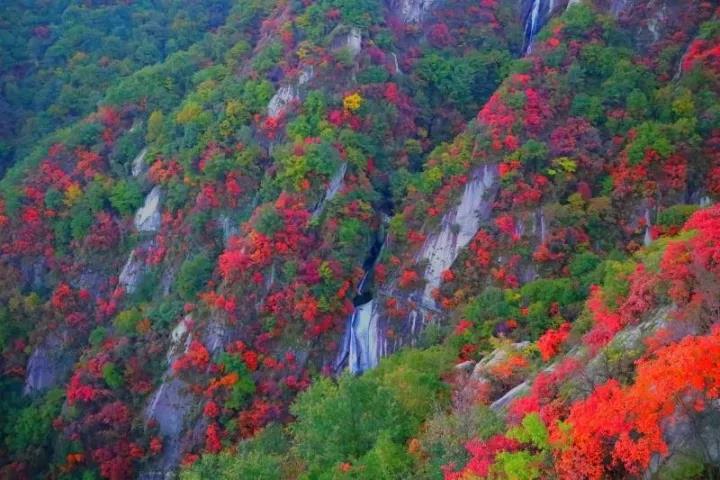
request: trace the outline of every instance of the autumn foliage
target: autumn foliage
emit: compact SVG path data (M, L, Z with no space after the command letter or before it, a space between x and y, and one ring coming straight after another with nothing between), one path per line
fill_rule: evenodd
M685 338L676 344L658 350L653 356L638 363L635 383L624 389L617 381L610 381L599 387L586 399L572 406L567 421L572 427L566 440L570 444L556 454L557 468L563 478L579 478L598 479L614 474L639 475L647 468L654 454L667 455L668 449L663 437L663 426L669 418L675 423L693 421L692 417L703 411L720 396L720 332L716 329L711 335Z
M557 355L561 346L567 339L569 335L571 327L571 324L566 322L556 329L550 329L538 339L537 344L541 354L543 361L548 361Z
M19 22L3 22L8 102L0 148L0 364L2 374L0 478L131 478L181 457L188 478L215 478L227 461L230 472L270 471L289 477L417 478L444 474L447 480L478 478L623 478L643 475L651 461L669 456L668 425L682 425L717 411L720 299L720 130L718 126L720 11L708 0L558 3L536 18L508 0L425 2L418 18L382 1L168 2L88 2L80 9L17 7ZM351 361L366 356L392 356L361 376L342 375ZM527 418L535 419L550 440L541 444L514 436ZM334 391L345 397L311 422L304 438L297 430ZM427 279L426 252L443 258L439 285ZM367 331L353 312L372 298L374 311ZM530 47L521 35L533 17L541 21ZM144 198L158 223L143 228ZM440 231L448 252L428 252ZM122 41L95 26L114 25ZM76 46L78 30L95 40ZM153 22L163 16L160 44ZM314 401L297 413L298 397Z

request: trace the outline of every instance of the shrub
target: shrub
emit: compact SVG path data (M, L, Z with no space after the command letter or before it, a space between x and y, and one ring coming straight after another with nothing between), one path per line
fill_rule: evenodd
M199 254L184 261L180 269L176 282L176 288L181 297L186 300L190 300L194 298L198 291L204 287L212 274L213 268L213 264L206 254Z
M121 180L115 184L110 193L110 200L112 207L124 216L131 214L141 206L143 200L140 186L136 181L130 180Z

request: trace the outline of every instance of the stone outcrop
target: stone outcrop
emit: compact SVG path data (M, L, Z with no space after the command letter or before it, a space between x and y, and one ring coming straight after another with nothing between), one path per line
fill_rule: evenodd
M161 196L162 196L160 186L155 186L146 197L143 205L136 213L134 220L134 225L138 232L156 232L160 227L162 218L160 208Z

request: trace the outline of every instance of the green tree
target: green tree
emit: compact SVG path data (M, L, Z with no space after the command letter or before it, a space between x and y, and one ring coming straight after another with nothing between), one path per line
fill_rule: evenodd
M146 141L150 143L158 139L161 135L164 124L164 117L163 113L159 110L154 110L149 117L147 128Z
M230 393L230 397L225 403L226 408L240 409L245 405L250 397L255 391L255 385L249 370L239 356L226 353L222 353L217 362L222 365L225 373L236 373L238 376L238 381L233 385Z
M176 282L177 292L186 300L190 300L205 286L211 275L213 270L213 264L206 254L199 254L184 261L180 269Z
M502 472L505 478L516 480L534 480L542 477L542 473L550 469L552 458L549 443L548 431L539 415L535 412L525 416L520 425L509 430L507 436L520 442L524 445L524 449L513 452L501 452L497 456L493 470Z
M110 200L112 207L124 216L131 214L141 206L143 201L140 186L136 181L130 180L121 180L114 185L110 194Z
M294 438L293 449L299 457L306 461L310 475L315 475L343 461L354 461L372 449L382 431L393 441L401 441L407 437L411 430L409 420L403 408L393 397L389 390L366 378L354 378L345 374L336 384L331 379L321 378L306 391L300 395L291 407L291 412L298 419L290 428Z
M120 372L115 364L108 362L103 366L102 371L103 378L105 382L110 388L115 389L120 388L123 384L123 378Z
M210 454L203 455L200 460L187 469L182 471L180 475L181 480L203 480L207 479L230 480L242 479L265 480L278 480L291 477L286 471L290 460L288 451L290 446L282 427L276 424L271 424L266 427L253 438L239 443L233 451L222 452L216 455Z
M142 319L142 314L140 310L136 308L133 308L119 312L113 321L114 326L123 334L130 334L135 333L136 326Z
M402 444L397 443L391 439L387 432L382 432L379 436L374 446L368 453L364 455L353 469L353 478L364 479L393 480L407 478L412 478L413 459Z
M64 392L60 389L52 389L44 397L17 412L12 422L8 424L5 434L5 442L9 450L16 454L25 453L31 456L40 455L40 459L44 457L43 451L50 445L54 436L52 422L60 413L64 399Z
M259 452L252 452L235 455L229 452L223 452L216 455L203 455L200 460L187 470L182 471L180 475L181 480L203 480L207 479L228 480L233 480L246 478L256 480L279 480L283 478L281 469L284 458L278 455L266 454Z
M449 393L447 385L442 380L442 374L452 362L454 354L449 348L438 346L423 350L407 349L383 360L375 369L366 373L366 377L371 380L375 380L382 386L388 389L403 408L407 415L418 425L436 408L447 404L449 400Z

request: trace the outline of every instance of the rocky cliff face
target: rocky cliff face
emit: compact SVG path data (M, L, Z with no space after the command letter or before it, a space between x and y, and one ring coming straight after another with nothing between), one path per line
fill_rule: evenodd
M468 181L459 200L458 205L445 214L441 222L439 232L431 232L427 238L418 255L417 261L422 264L427 261L427 267L424 273L425 287L423 291L422 301L434 306L432 292L440 286L442 273L450 268L461 250L467 246L479 229L481 224L485 223L491 218L492 208L498 185L498 174L496 165L485 165L470 174Z
M523 48L524 52L531 52L534 38L553 16L560 12L569 6L570 2L551 0L533 0L528 2L521 2L521 13L523 20Z
M174 471L180 463L251 436L268 423L289 421L288 404L319 375L363 374L402 348L426 344L425 331L447 337L464 361L463 396L490 389L486 404L504 415L533 389L535 376L558 374L557 364L569 359L582 363L581 374L593 384L611 380L600 356L590 358L581 347L532 372L525 366L501 379L508 362L537 354L536 338L581 318L591 268L645 247L652 257L659 236L676 234L692 205L716 198L714 83L684 79L694 55L713 59L709 40L691 43L709 8L684 12L676 3L634 0L597 3L592 9L559 0L476 2L402 0L329 8L313 3L239 7L209 45L198 46L163 66L146 70L109 92L107 102L61 142L44 149L41 162L0 201L2 268L24 280L0 296L14 318L32 318L29 328L15 320L3 336L4 370L14 373L28 403L56 386L66 390L57 430L104 476L142 474L149 479ZM617 349L634 350L661 327L660 314L612 333ZM671 444L683 446L685 426L677 425ZM489 348L490 337L509 338L501 348ZM26 458L16 462L34 472ZM617 267L617 279L631 274Z
M405 23L417 23L423 20L433 7L438 2L434 0L392 0L391 5L394 10Z
M72 366L72 353L65 350L65 346L60 333L56 333L47 337L44 343L35 348L28 361L23 392L26 395L31 395L41 394L54 387L61 385L70 370Z

